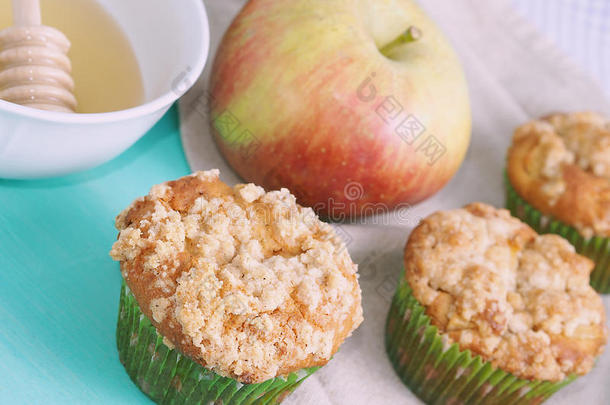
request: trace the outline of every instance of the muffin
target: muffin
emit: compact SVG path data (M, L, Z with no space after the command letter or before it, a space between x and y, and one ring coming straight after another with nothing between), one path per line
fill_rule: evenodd
M299 206L288 190L267 192L252 183L231 187L220 181L218 170L211 170L154 186L148 195L135 201L115 219L120 233L109 254L119 262L123 278L117 333L117 342L120 359L135 384L155 402L172 403L277 404L318 368L328 362L342 343L362 321L361 294L357 278L357 269L343 243L328 224L319 221L311 209Z
M539 404L576 377L591 370L606 341L606 319L602 301L589 284L589 274L594 265L588 258L578 255L567 241L557 235L538 235L532 228L511 216L507 210L499 210L481 203L475 203L460 209L435 213L424 220L412 233L405 248L404 262L405 272L392 303L386 326L386 348L396 371L408 387L426 403L443 404Z
M591 284L601 293L610 293L610 123L600 115L586 112L553 115L525 124L516 130L508 155L507 178L507 206L515 216L523 220L540 233L557 233L568 239L575 247L577 252L590 258L597 264L591 276Z

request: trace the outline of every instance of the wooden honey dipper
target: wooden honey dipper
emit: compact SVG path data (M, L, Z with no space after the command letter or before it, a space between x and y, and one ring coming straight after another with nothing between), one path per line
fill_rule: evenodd
M22 105L43 110L66 112L76 112L77 101L73 93L74 89L74 82L71 76L71 63L67 55L71 45L66 36L55 28L42 25L39 0L12 0L13 16L13 26L0 32L0 99Z

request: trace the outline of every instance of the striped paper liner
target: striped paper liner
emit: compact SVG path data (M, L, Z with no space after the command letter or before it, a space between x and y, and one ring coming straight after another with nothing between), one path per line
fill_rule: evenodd
M320 367L315 367L299 371L283 377L277 377L258 384L242 384L233 379L221 376L203 367L178 351L170 348L163 343L163 338L141 311L133 295L123 281L121 290L117 334L117 344L120 360L133 382L148 396L154 401L161 404L200 404L245 405L249 404L264 405L278 404Z
M386 350L397 374L412 392L427 404L530 405L542 403L554 393L575 379L574 375L559 382L542 381L521 379L494 366L468 350L460 350L457 343L446 347L436 327L432 326L423 306L415 298L404 276L392 301L386 324Z

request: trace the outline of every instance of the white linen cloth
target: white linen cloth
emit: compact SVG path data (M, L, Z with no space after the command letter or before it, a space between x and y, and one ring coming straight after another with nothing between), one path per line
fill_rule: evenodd
M599 87L558 51L525 20L517 14L508 0L420 0L422 5L452 41L465 67L471 93L474 126L472 142L464 164L453 180L437 195L411 209L406 216L388 215L357 223L338 225L354 260L359 266L365 321L346 343L332 361L311 377L284 402L289 405L416 404L421 403L401 382L393 371L384 349L384 325L391 298L402 270L402 250L409 233L421 218L437 210L459 207L473 201L482 201L498 206L504 206L503 176L505 156L514 128L525 121L550 112L590 109L610 114L610 110ZM222 180L232 184L240 181L218 152L208 129L207 119L201 105L211 67L210 59L202 79L181 101L182 140L192 170L220 168ZM610 349L589 375L576 381L550 400L554 405L579 403L593 405L610 403L610 385L606 382L610 371ZM211 24L212 36L212 58L222 35L245 0L205 0ZM606 307L610 309L610 297L605 299Z
M594 78L601 83L607 97L610 97L610 47L610 0L511 0L513 4L564 52L568 55Z

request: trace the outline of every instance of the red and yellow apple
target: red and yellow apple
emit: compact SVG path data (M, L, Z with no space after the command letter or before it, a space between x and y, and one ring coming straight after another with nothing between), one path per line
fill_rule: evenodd
M294 193L301 204L314 207L321 215L332 218L363 215L421 201L442 188L459 168L468 147L471 129L471 116L467 88L462 69L454 51L434 24L412 0L250 0L228 29L217 52L210 83L210 115L217 145L231 166L246 180L271 189L286 187Z

